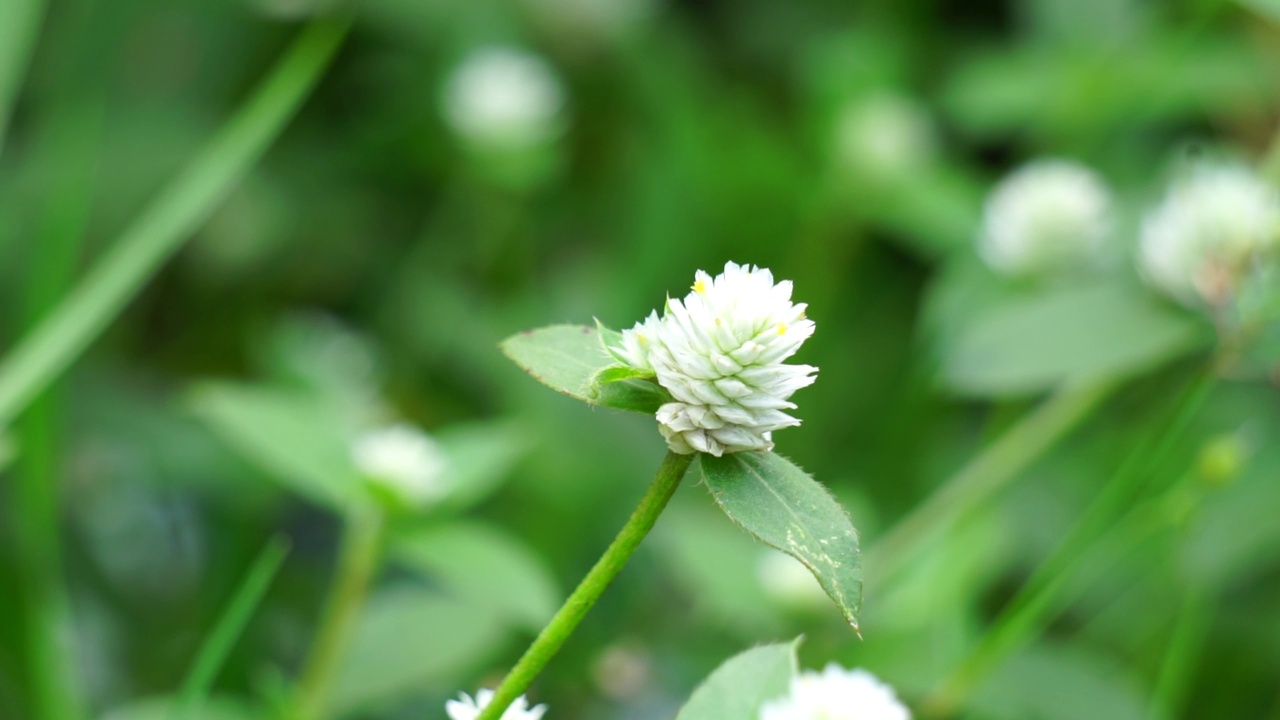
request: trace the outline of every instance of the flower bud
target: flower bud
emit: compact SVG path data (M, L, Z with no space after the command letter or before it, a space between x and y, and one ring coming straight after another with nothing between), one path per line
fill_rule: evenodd
M987 199L978 249L983 260L996 271L1009 276L1023 277L1047 274L1085 265L1098 260L1111 230L1111 195L1102 179L1089 168L1068 160L1040 160L1020 168L1001 182Z
M445 116L456 133L477 146L490 150L521 150L556 139L564 129L563 109L565 100L562 85L548 64L541 58L525 51L503 47L490 47L475 51L465 59L449 79L445 95Z
M1233 300L1243 280L1256 265L1274 259L1280 242L1280 194L1245 167L1226 165L1202 165L1174 183L1162 204L1146 217L1142 230L1139 260L1143 276L1151 283L1175 298L1187 304L1205 303L1213 307L1221 307Z
M423 508L440 500L448 491L446 480L448 465L447 458L434 440L416 428L405 424L399 424L366 431L353 444L352 455L356 467L371 487L389 496L397 502L412 508Z

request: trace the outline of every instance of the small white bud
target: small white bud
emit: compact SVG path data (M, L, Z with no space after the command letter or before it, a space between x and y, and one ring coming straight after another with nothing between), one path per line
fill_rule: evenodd
M812 572L796 559L780 551L769 549L763 553L757 566L757 576L766 595L785 606L800 609L826 606L828 601L826 594Z
M1022 167L1004 179L992 192L986 202L978 250L984 261L997 272L1010 276L1025 277L1069 269L1098 260L1112 228L1110 193L1102 179L1092 170L1075 162L1063 160L1040 160Z
M466 693L460 693L460 699L447 701L445 707L450 720L475 720L483 709L489 705L494 695L494 690L485 688L478 691L474 699ZM529 707L527 699L523 696L519 696L503 713L500 720L540 720L546 711L546 705L540 705Z
M445 117L458 134L477 145L493 149L520 149L546 142L557 137L564 129L563 108L565 100L562 85L548 64L541 58L525 51L503 47L491 47L478 50L465 58L449 80L445 94Z
M832 662L820 673L809 671L802 672L791 681L789 696L766 703L761 710L760 720L910 720L910 712L898 699L892 688L867 671L859 669L847 670Z
M893 181L905 178L931 164L936 157L939 144L935 125L927 110L910 98L890 93L881 93L844 106L838 115L835 128L835 153L840 165L857 175L883 181Z
M446 481L448 465L447 458L434 440L416 428L405 424L398 424L366 431L353 443L352 455L356 468L370 484L388 492L412 507L424 507L441 499L449 489Z
M1226 165L1200 166L1173 184L1163 202L1144 219L1139 256L1141 273L1151 283L1184 303L1205 302L1216 307L1233 298L1244 275L1259 262L1272 258L1280 247L1280 194L1245 167Z

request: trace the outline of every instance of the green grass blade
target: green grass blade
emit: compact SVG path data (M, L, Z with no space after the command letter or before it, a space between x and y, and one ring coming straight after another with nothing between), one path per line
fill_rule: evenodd
M45 9L45 0L0 0L0 47L0 150L2 150L10 117L19 92L38 37Z
M181 688L172 716L172 720L194 717L207 696L230 651L260 604L271 582L278 572L289 550L289 543L281 536L271 540L254 563L218 622L203 644Z
M254 95L175 181L143 212L80 283L33 332L26 336L0 365L0 428L6 427L53 380L69 366L127 305L154 272L195 232L277 136L326 68L350 25L346 20L324 19L308 26Z

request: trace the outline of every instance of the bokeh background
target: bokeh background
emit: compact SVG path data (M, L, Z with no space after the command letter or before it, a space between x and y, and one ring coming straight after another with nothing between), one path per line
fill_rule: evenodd
M824 481L849 509L867 547L1059 386L1104 378L1117 386L1060 444L933 538L893 573L870 567L861 641L791 567L737 531L690 481L610 591L532 690L552 718L669 719L699 680L725 658L755 644L804 636L802 663L867 666L917 704L967 655L1006 603L1209 360L1215 342L1210 321L1143 288L1129 260L1140 212L1159 198L1172 168L1204 154L1262 158L1280 119L1280 5L1254 2L1106 0L936 1L372 0L355 7L355 27L313 95L261 162L68 375L49 404L44 469L10 463L0 488L0 718L32 718L28 622L14 476L41 471L58 486L71 676L91 717L137 718L136 702L172 693L249 564L272 537L287 536L291 554L216 682L221 718L274 717L307 648L333 566L340 519L289 458L330 454L274 398L306 396L410 422L451 444L468 497L402 517L332 697L334 718L441 718L444 698L497 680L623 522L665 450L651 419L577 404L534 383L496 349L502 337L560 321L626 327L727 260L762 265L793 281L818 329L798 359L822 368L816 385L796 395L803 426L777 433L778 449ZM1280 397L1263 372L1215 382L1202 409L1149 473L1147 500L1171 509L1136 539L1107 536L1067 583L1069 600L1040 634L995 665L961 707L960 717L996 720L1121 720L1145 718L1190 595L1200 608L1179 717L1280 720ZM0 161L0 349L17 342L49 282L37 281L62 227L75 237L72 282L236 108L308 16L342 11L321 0L69 0L50 4ZM1010 168L1044 155L1090 163L1115 188L1122 215L1105 297L1037 316L1034 303L1099 282L1076 279L1047 287L1006 282L983 270L972 249L987 191ZM547 126L517 149L470 136L449 113L451 77L476 50L499 45L540 56L558 89ZM1030 322L988 322L993 312L1030 306Z

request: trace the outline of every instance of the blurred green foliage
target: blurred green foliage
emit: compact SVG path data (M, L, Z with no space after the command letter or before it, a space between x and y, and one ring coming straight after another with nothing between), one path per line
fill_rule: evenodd
M798 360L821 367L817 385L796 395L803 426L778 433L778 449L824 482L849 509L868 545L1049 392L1073 382L1120 378L1123 385L1068 439L866 594L860 642L833 608L770 579L768 550L733 529L692 480L532 693L553 718L669 719L712 668L749 646L804 636L802 667L834 660L870 668L917 704L956 666L1213 351L1212 323L1143 289L1129 261L1139 219L1175 168L1202 153L1260 158L1278 125L1280 34L1274 3L1136 0L699 2L670 0L371 0L356 7L354 30L315 95L260 164L66 378L52 433L76 680L94 717L158 718L258 552L277 533L290 537L293 551L219 676L202 718L270 717L305 655L333 567L340 514L349 509L347 435L365 417L399 417L426 428L449 453L458 493L432 511L397 515L374 592L331 694L335 718L437 718L446 697L496 680L622 524L663 452L651 418L581 405L536 385L497 350L514 331L561 322L625 327L727 260L759 264L792 281L819 329ZM1128 720L1146 716L1189 591L1206 597L1206 627L1183 687L1186 718L1280 719L1280 405L1274 383L1256 373L1217 383L1190 428L1144 479L1142 502L1203 483L1138 543L1103 539L1046 633L999 665L962 710L973 720ZM0 349L15 343L28 323L25 308L50 302L33 277L58 229L83 239L83 270L235 109L306 16L335 11L328 0L69 1L49 4L0 158ZM971 249L988 186L1016 163L1043 155L1067 155L1097 167L1121 198L1116 262L1107 277L1063 285L1011 284L991 276ZM444 118L449 75L472 49L498 44L540 53L563 84L565 131L531 152L493 152L465 142ZM0 488L0 718L29 718L32 695L11 467Z

